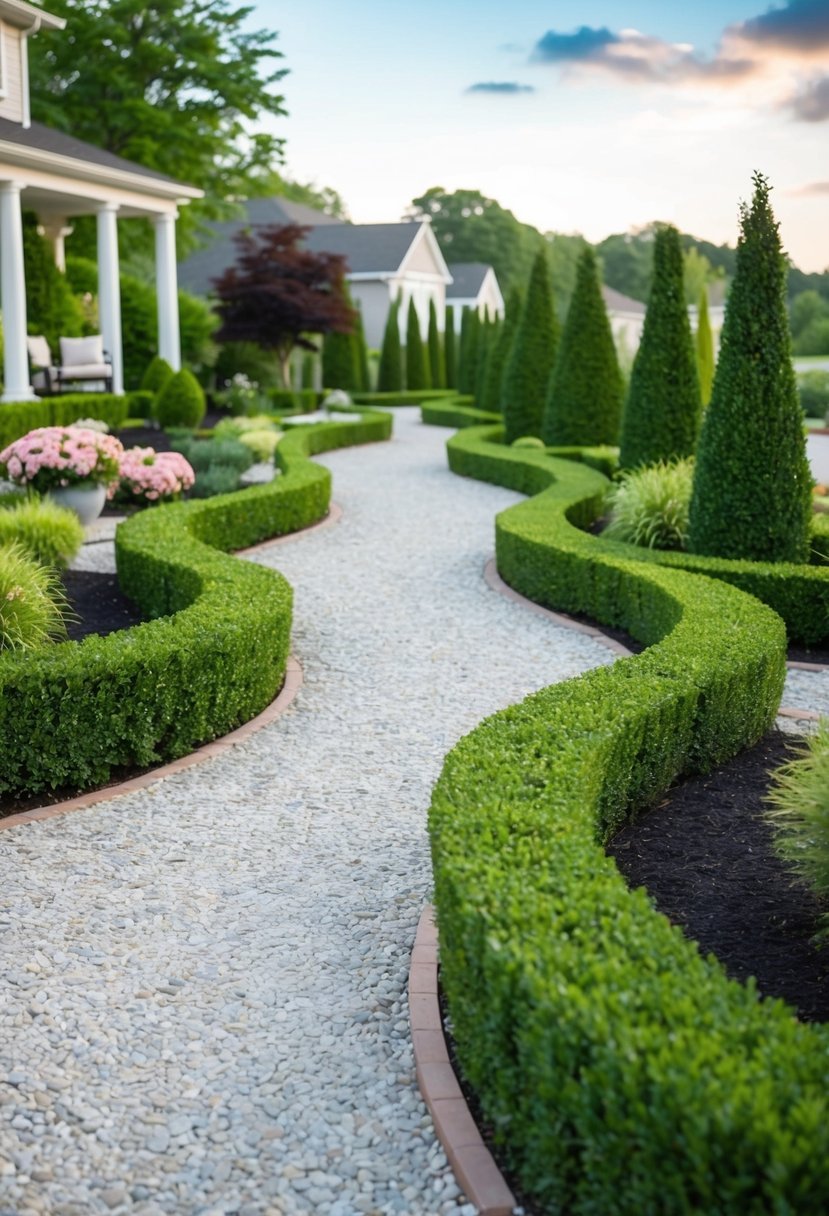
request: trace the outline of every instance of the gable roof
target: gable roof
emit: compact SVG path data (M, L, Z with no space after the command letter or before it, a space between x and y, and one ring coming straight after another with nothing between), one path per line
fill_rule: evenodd
M644 315L646 311L646 305L641 302L621 293L610 287L602 285L602 295L607 309L612 312L630 313Z
M21 0L0 0L0 19L4 20L28 33L36 33L40 28L62 30L66 24L65 19L56 16Z
M296 224L306 226L331 225L342 225L342 220L306 205L280 197L250 199L244 204L247 218L228 222L239 229L252 225ZM222 225L215 225L217 229Z
M326 252L344 255L349 272L353 274L393 274L399 270L415 239L419 234L419 224L401 222L384 224L342 224L317 228L308 234L307 246L315 252Z
M474 299L478 296L487 274L491 269L490 265L478 262L469 263L451 263L448 268L453 280L452 285L446 289L447 302L456 299Z

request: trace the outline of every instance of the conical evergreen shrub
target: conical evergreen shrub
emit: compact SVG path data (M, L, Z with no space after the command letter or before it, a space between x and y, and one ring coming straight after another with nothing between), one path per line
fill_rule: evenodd
M493 345L497 338L496 330L497 324L496 320L491 320L487 312L479 324L474 387L473 391L476 405L481 408L480 404L483 398L489 359Z
M689 525L689 548L696 553L761 561L808 562L811 509L811 480L795 377L791 362L791 345L786 306L786 266L770 204L768 183L762 175L755 173L753 203L741 207L741 233L737 249L736 272L729 296L710 404L706 412L697 455Z
M353 332L347 333L330 332L324 336L322 350L322 372L324 389L352 391L358 389L358 379L359 375L354 337Z
M486 377L481 398L478 404L481 409L497 413L502 409L502 391L505 368L510 352L521 310L521 296L517 289L514 289L507 303L504 316L498 326L497 334L491 344L487 365Z
M309 352L303 356L301 370L301 387L304 389L313 389L314 385L315 356Z
M402 354L400 334L400 299L395 299L389 310L385 327L378 372L378 392L390 392L403 390Z
M623 395L623 381L611 328L601 291L595 256L591 248L586 247L579 260L575 287L549 383L541 436L547 445L590 445L618 443Z
M428 355L430 372L431 388L440 389L446 387L446 381L443 346L438 326L437 312L434 300L430 298L428 337Z
M445 384L447 388L455 388L457 384L457 345L455 327L455 314L453 306L447 306L445 312L444 332L443 336L444 348L445 376Z
M516 439L526 435L540 436L547 387L558 344L559 328L553 305L547 256L542 250L535 259L513 344L504 374L503 395L505 427L505 441L510 444Z
M162 357L157 355L152 358L143 375L140 384L140 389L157 394L165 387L174 374L173 367Z
M669 225L657 230L654 247L653 275L641 341L634 362L622 420L620 447L620 466L629 469L691 455L695 449L701 414L701 404L694 349L684 292L682 250L678 231Z
M458 389L461 394L473 395L475 388L475 377L477 366L477 351L480 327L480 319L477 310L473 308L467 308L462 311L458 371L457 375Z
M704 410L709 404L713 382L715 361L714 360L713 337L710 324L707 292L704 288L700 295L698 310L698 320L695 344L697 368L702 406Z
M354 347L354 357L357 380L355 387L358 391L365 392L371 391L371 386L368 355L361 308L357 307L356 312L356 321L352 336Z
M429 388L429 373L427 359L427 355L422 338L419 319L413 298L410 298L407 319L406 362L406 387L409 391Z

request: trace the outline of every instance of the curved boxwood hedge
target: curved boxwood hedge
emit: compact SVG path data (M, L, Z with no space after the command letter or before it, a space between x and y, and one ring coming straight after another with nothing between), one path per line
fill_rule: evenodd
M112 430L119 429L128 416L143 417L147 412L153 395L140 390L122 395L102 393L70 393L43 398L32 401L7 403L0 406L0 449L35 428L57 425L66 426L80 419L92 417L106 422Z
M591 519L604 492L605 478L582 465L484 442L490 431L461 432L449 442L451 465L460 472L538 495L497 516L498 566L506 580L532 599L625 628L650 646L644 653L550 688L487 720L451 751L435 789L430 818L443 977L462 1065L523 1183L545 1212L589 1215L819 1213L829 1206L827 1079L829 1035L825 1027L801 1025L782 1001L758 999L755 988L728 980L721 966L655 911L644 890L630 891L601 845L626 816L654 800L681 774L708 770L760 736L773 721L784 679L785 630L769 608L725 583L623 557L573 526Z
M330 503L331 472L306 459L317 452L390 437L391 419L389 415L357 413L358 421L329 423L286 436L277 452L283 473L270 483L225 496L159 507L135 515L117 529L116 550L119 579L126 594L152 619L136 627L76 643L64 643L24 657L0 654L0 792L24 796L59 787L81 789L103 783L118 767L143 767L185 754L198 744L222 734L261 711L274 697L283 681L290 641L292 588L280 574L220 553L295 530L323 518Z

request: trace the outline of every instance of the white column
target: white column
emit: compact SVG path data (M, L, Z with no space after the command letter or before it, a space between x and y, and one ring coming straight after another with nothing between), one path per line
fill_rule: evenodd
M181 368L180 340L175 233L175 223L177 212L154 216L156 267L156 281L158 324L158 352L176 372Z
M3 180L0 184L0 306L2 310L4 334L4 392L1 400L5 402L32 400L35 394L30 382L27 346L27 322L21 204L20 198L21 182Z
M104 203L97 209L97 234L99 314L104 348L108 353L112 364L113 393L123 393L123 366L117 218L118 204Z
M39 233L52 244L55 266L64 274L66 269L65 254L65 238L71 235L74 230L72 226L67 225L65 219L51 219L46 222L41 222L38 228Z

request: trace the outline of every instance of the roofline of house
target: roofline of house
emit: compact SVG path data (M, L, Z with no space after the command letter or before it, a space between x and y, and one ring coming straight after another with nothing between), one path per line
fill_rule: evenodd
M439 276L429 275L430 279L438 278L446 284L450 284L454 281L446 263L430 223L424 220L419 223L419 229L410 245L398 268L398 273L405 273L406 262L411 258L418 244L424 240L431 246L431 250L439 268Z
M17 27L23 29L27 35L37 33L39 29L46 29L63 30L66 25L66 20L25 2L25 0L0 0L0 18L4 18Z
M0 140L0 159L23 168L36 168L76 179L124 188L148 195L177 201L183 205L204 196L203 190L170 179L160 178L78 159L12 142Z
M428 282L446 282L442 274L419 271L404 271L402 262L396 271L380 271L346 272L345 278L350 281L391 281L405 276L407 279Z

